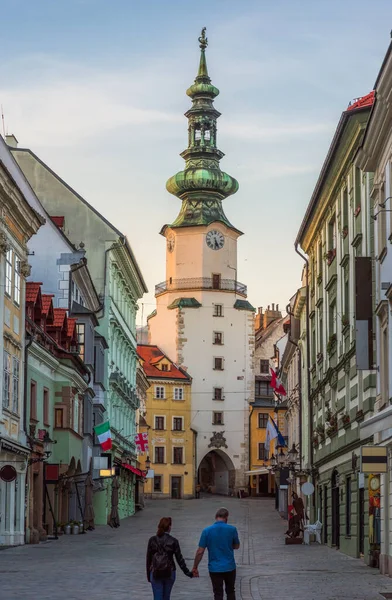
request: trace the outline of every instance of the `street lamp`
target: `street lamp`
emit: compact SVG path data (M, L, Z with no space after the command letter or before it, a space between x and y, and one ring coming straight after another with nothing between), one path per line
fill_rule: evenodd
M282 447L281 447L278 454L277 458L279 466L281 466L281 468L284 464L286 459L286 457L283 451Z
M57 443L57 440L52 440L49 435L48 431L45 431L44 437L40 440L43 444L44 450L43 456L35 458L30 458L28 461L28 465L31 465L36 463L43 462L47 461L50 456L51 456L52 452L49 448L54 444Z

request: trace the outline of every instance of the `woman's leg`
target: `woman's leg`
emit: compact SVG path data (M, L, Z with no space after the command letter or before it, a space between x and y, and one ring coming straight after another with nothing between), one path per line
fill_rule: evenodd
M154 600L164 600L164 584L165 580L158 579L154 579L152 572L151 574L151 582L153 593Z
M164 582L162 600L170 600L171 592L172 589L175 582L176 576L176 572L174 569L170 578L163 580Z

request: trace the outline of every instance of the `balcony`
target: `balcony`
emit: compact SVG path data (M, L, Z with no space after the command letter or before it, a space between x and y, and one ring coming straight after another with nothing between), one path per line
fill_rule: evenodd
M231 291L236 293L245 297L247 296L247 286L233 279L221 279L218 281L214 278L204 277L206 278L188 278L167 280L155 286L155 295L157 296L168 291L185 290L216 290Z

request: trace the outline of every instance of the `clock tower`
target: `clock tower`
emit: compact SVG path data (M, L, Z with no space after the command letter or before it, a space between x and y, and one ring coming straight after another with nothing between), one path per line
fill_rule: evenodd
M248 435L249 403L252 399L253 389L254 309L247 300L247 287L237 281L237 240L242 233L229 222L221 205L224 199L238 190L238 182L220 169L220 161L224 155L217 147L217 120L220 115L212 103L220 92L211 82L208 72L205 53L208 42L204 28L199 39L201 54L198 72L194 84L186 91L193 104L185 114L188 120L188 147L180 154L185 161L185 169L169 179L166 185L168 191L181 200L181 209L176 219L162 228L161 233L166 239L166 280L156 286L157 308L148 318L150 343L159 345L172 360L187 370L193 379L192 392L192 427L196 436L196 479L204 489L223 494L235 493L248 484L245 472L249 470Z

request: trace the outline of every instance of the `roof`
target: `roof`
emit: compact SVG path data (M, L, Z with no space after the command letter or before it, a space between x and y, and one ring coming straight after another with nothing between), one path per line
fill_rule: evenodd
M35 304L37 300L40 291L40 287L42 284L42 282L26 282L26 303L31 303Z
M65 217L63 216L50 216L51 219L58 228L62 228L64 227L64 223Z
M368 94L358 99L352 104L348 105L347 111L351 111L356 109L359 108L363 108L372 106L375 98L375 94L374 90Z
M257 310L248 302L249 301L237 299L234 305L234 308L238 310L242 310L254 312Z
M193 298L178 298L171 303L167 308L169 309L182 308L198 308L202 306L200 302L198 302L195 298L191 297Z
M68 318L67 324L68 322L67 335L68 337L73 338L75 332L76 324L77 320L73 318Z
M143 362L143 368L147 377L151 378L166 379L173 379L178 380L191 381L191 377L180 367L179 367L172 361L165 354L157 345L137 345L137 351L139 356ZM171 366L171 371L161 371L156 365L164 358L170 362Z
M54 318L53 327L63 327L65 319L66 319L66 313L67 313L66 309L59 308L55 308L54 311Z
M44 294L42 296L42 313L46 315L48 315L48 313L53 301L52 300L54 297L54 295ZM52 305L52 309L53 311L53 307Z

